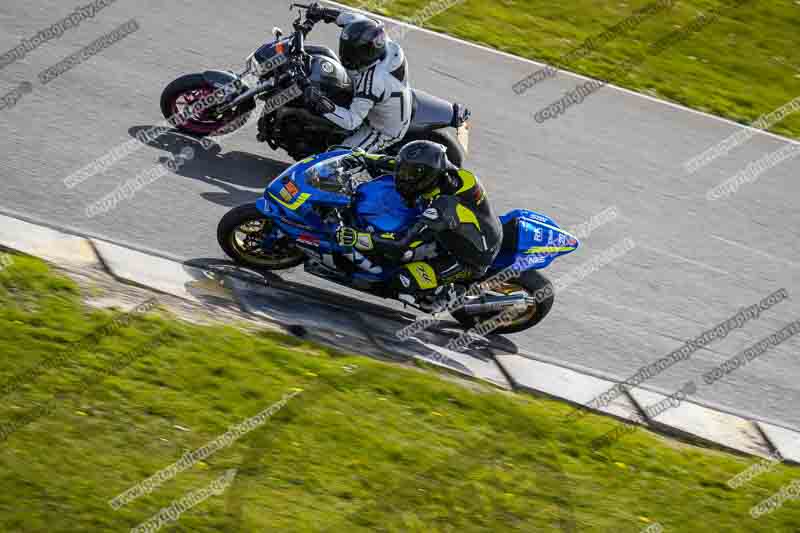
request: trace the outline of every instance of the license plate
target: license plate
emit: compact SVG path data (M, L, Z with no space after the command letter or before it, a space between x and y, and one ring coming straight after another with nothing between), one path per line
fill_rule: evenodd
M457 137L459 142L464 149L465 153L468 153L469 149L469 120L461 126L457 128Z

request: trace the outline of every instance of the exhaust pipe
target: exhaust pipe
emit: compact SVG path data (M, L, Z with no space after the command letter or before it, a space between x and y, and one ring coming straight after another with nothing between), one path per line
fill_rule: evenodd
M479 301L474 303L466 303L463 307L464 311L471 315L485 314L504 311L512 307L519 307L524 308L534 302L533 298L526 296L519 295L517 296L505 296L499 297L483 298Z

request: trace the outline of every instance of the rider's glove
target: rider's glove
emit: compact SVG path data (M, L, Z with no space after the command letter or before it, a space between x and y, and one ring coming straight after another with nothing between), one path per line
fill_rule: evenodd
M371 233L358 232L355 228L344 226L340 226L336 231L336 240L339 246L347 248L355 247L357 250L364 251L371 251L374 247Z
M323 115L335 111L336 107L334 103L327 98L317 87L309 86L304 89L304 99L307 106L315 113L319 115Z
M384 174L392 172L396 169L397 162L396 158L388 156L373 154L366 154L363 158L366 169L372 177L377 177Z
M357 231L353 228L344 226L340 226L336 231L336 240L339 245L343 247L352 247L356 244L357 240Z
M306 19L310 21L315 23L321 21L323 18L322 10L324 9L317 3L312 3L306 11Z
M340 12L339 10L328 8L324 8L317 3L313 3L307 10L305 17L313 22L317 22L322 21L326 23L331 23L336 21Z
M332 23L336 21L340 14L340 10L335 9L331 8L323 8L323 18L322 20L326 23Z

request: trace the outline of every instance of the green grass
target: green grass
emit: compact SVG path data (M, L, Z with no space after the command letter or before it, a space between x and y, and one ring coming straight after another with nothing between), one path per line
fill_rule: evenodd
M581 74L608 80L612 83L747 124L762 114L773 110L800 95L800 49L797 45L800 28L800 3L796 0L753 0L736 9L724 9L719 20L681 43L655 57L646 58L646 47L678 27L683 27L699 14L730 3L722 0L679 0L672 8L653 16L628 33L609 42L580 60L562 63L560 58L589 37L600 34L654 0L615 1L581 0L558 2L535 0L467 0L424 22L425 27L535 60L559 65ZM412 19L433 0L395 0L383 2L377 12L397 18ZM772 128L774 132L800 139L800 113L795 113ZM616 73L615 69L626 61L644 61L631 72ZM531 106L531 99L513 94L509 83L508 98L515 99L523 109ZM342 0L350 5L363 5L362 0Z
M572 408L557 402L486 389L476 390L441 380L436 374L345 355L277 334L249 334L232 327L201 327L179 322L160 312L135 317L129 324L87 343L71 358L0 401L0 424L22 419L46 401L55 407L0 442L0 532L123 531L140 523L190 491L204 487L233 467L239 472L228 490L186 512L172 530L190 532L249 531L539 531L639 532L650 522L660 522L667 531L795 531L800 519L800 507L795 501L756 522L748 514L748 509L800 475L798 469L782 466L734 492L724 483L755 461L668 441L641 429L599 454L586 451L589 441L607 432L617 422L591 414L571 426L562 422ZM0 273L0 384L109 323L113 313L83 307L77 286L34 259L14 255L14 264ZM303 390L262 426L152 492L113 512L108 500L262 410L297 388ZM138 350L145 353L109 375L109 362Z

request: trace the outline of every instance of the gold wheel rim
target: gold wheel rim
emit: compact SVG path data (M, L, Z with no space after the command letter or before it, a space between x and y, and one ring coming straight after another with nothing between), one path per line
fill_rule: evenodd
M523 324L531 319L536 315L538 307L536 303L532 303L526 307L525 311L516 316L513 320L503 326L505 328L515 327ZM491 290L506 295L510 295L516 293L522 293L526 295L530 295L524 287L517 283L510 281L508 281Z

